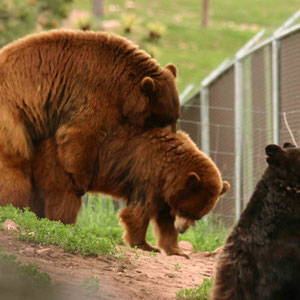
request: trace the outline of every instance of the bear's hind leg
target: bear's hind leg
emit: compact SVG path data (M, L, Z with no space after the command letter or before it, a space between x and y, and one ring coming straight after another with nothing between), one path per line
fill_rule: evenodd
M175 255L184 256L185 258L189 258L189 256L185 254L178 244L178 233L175 228L174 223L175 218L171 215L169 209L166 209L159 212L158 214L154 219L154 232L158 240L158 246L165 251L167 255Z
M156 248L147 243L145 238L150 219L147 215L143 206L138 205L134 207L128 206L121 211L119 215L120 219L120 223L123 225L124 229L123 240L131 247L137 247L142 250L146 251L150 251L161 252Z
M0 178L0 205L4 205L11 204L16 207L21 208L29 207L31 203L32 191L31 169L30 165L28 161L17 156L11 157L4 154L0 152L0 171L1 169Z
M44 216L50 220L60 221L65 224L75 224L81 207L82 201L80 195L77 195L70 177L66 173L59 161L57 155L56 144L53 138L49 138L49 139L41 143L38 148L36 153L36 157L33 163L34 180L36 189L36 195L35 202L42 202L44 207Z
M77 219L82 203L81 198L67 191L60 191L59 193L57 189L52 195L48 195L45 199L45 217L49 219L49 220L60 221L65 224L76 224Z

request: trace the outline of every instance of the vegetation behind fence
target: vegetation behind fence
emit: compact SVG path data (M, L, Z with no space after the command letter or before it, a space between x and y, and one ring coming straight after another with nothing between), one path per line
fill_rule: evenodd
M230 222L239 217L241 211L250 198L256 183L266 167L264 149L267 144L276 143L292 142L283 118L285 112L289 124L297 142L300 146L300 24L290 28L283 27L270 38L240 51L233 61L226 61L205 80L199 90L183 103L179 127L188 133L198 146L214 160L222 172L223 178L231 183L232 190L222 197L214 211L215 214L220 214L224 220Z

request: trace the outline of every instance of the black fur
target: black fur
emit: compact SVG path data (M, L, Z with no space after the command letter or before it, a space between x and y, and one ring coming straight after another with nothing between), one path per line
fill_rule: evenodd
M215 285L212 299L217 300L300 300L300 149L286 143L283 148L276 145L270 145L266 147L267 161L269 165L257 186L246 208L228 238L223 251L220 255L217 267Z

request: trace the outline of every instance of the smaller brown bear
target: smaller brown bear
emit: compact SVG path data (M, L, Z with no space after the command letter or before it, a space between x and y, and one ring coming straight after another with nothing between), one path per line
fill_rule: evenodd
M93 162L97 172L89 191L104 193L126 201L127 205L120 213L120 218L125 230L123 238L127 244L148 251L160 251L147 243L145 237L149 222L153 221L156 235L158 239L158 247L162 249L169 255L185 255L178 245L178 232L182 233L196 220L200 219L206 214L213 209L220 195L228 191L230 185L222 180L220 172L212 160L199 150L189 137L184 133L180 131L175 135L167 129L154 129L143 131L129 125L119 127L103 141L99 151L97 160ZM52 220L59 220L65 223L75 223L81 206L81 200L57 158L57 150L53 137L41 143L34 161L33 169L36 194L30 206L40 217L46 217Z
M224 248L220 255L217 267L215 283L212 300L299 300L300 294L300 149L286 142L283 149L276 145L270 145L266 147L267 161L269 165L257 186L246 208L228 238Z

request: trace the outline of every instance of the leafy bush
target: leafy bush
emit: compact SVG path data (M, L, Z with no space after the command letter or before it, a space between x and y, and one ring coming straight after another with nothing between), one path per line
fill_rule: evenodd
M123 27L124 32L128 33L132 32L132 27L138 24L139 24L140 20L136 18L135 14L125 14L121 16L122 27Z
M152 39L160 39L166 31L166 26L158 22L152 22L154 23L149 23L147 24L147 28L149 31L149 37Z

